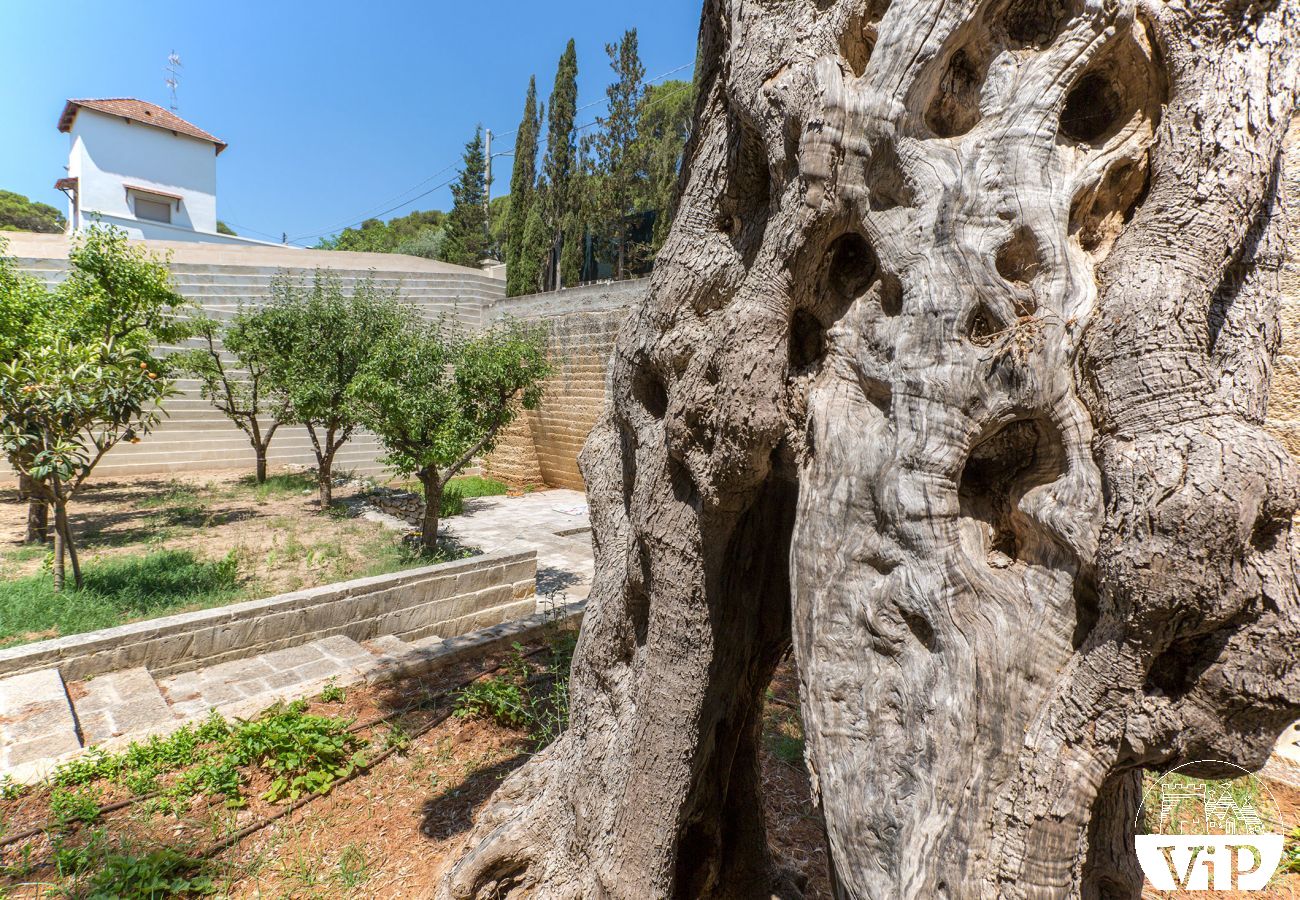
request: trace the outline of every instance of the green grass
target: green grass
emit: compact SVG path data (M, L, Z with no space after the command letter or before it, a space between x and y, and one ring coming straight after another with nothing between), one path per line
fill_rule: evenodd
M264 483L258 485L254 475L246 475L239 480L237 489L244 493L251 493L259 501L267 501L271 499L315 493L318 487L315 477L310 473L281 473L269 476Z
M465 500L479 497L504 495L508 493L508 487L503 483L481 476L466 476L452 479L444 489L439 513L443 518L463 514ZM417 482L405 486L416 493L423 494L423 487Z
M9 562L23 562L42 558L50 552L50 546L42 544L33 544L19 547L3 552L3 559Z
M419 547L408 541L394 541L390 536L384 535L367 544L365 554L373 563L363 571L348 577L353 578L366 578L390 574L408 569L432 565L477 555L477 550L455 546L449 543L442 544L436 554L424 554Z
M84 566L84 586L80 591L69 588L62 593L55 593L51 574L45 573L0 582L0 646L21 643L23 634L54 631L63 636L119 625L134 619L164 615L186 608L214 606L230 602L241 596L237 559L232 555L216 562L199 559L191 551L157 551L148 555L93 562Z
M138 501L135 505L138 510L159 509L178 506L185 507L193 507L200 504L201 500L199 492L193 487L179 482L170 482L166 488Z

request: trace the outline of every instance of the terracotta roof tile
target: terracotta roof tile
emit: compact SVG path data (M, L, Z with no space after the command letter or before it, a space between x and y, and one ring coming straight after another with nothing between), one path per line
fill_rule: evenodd
M103 99L70 99L66 103L58 124L59 132L69 132L78 109L83 107L189 136L216 144L218 154L228 146L225 142L165 109L154 104L132 98L107 98Z

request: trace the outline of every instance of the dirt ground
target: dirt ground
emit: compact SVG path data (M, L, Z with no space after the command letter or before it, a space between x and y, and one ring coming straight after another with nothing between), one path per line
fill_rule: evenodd
M239 839L211 857L214 896L236 898L428 898L447 864L458 855L476 815L502 780L526 761L536 746L527 731L503 727L490 719L453 717L447 691L508 661L508 655L493 653L437 675L380 686L349 688L344 696L313 700L307 713L352 719L370 742L370 754L398 743L400 750L329 793ZM229 810L220 800L197 797L180 811L158 811L141 804L106 813L94 823L28 839L0 850L0 897L28 898L60 896L75 885L57 875L55 856L59 849L83 845L101 828L129 846L146 849L164 844L196 857L244 829L260 825L287 805L268 803L258 796L269 784L269 776L255 769L247 773L247 807ZM807 900L830 900L822 822L809 797L809 778L801 761L802 732L797 711L797 678L789 661L777 673L765 708L762 768L769 839L775 859L803 882ZM0 800L0 819L10 836L50 820L50 791L37 789L16 799ZM1286 821L1300 821L1300 791L1269 783ZM1286 874L1258 898L1295 900L1300 877ZM101 807L130 796L131 790L108 782L97 791ZM1149 892L1146 896L1193 900L1241 895ZM385 715L391 722L367 725Z
M462 845L475 815L503 779L525 762L535 746L527 732L504 727L489 719L445 717L450 707L443 701L397 718L401 734L414 735L431 722L435 726L359 776L213 856L212 873L217 896L240 898L428 897L447 863ZM795 681L787 671L777 680L769 704L763 767L770 838L775 857L807 883L807 898L829 898L821 820L809 801L809 780L803 767L779 740L793 711ZM93 825L139 849L168 844L196 857L213 842L267 818L279 808L258 798L269 778L254 772L248 785L249 806L232 811L216 800L198 798L177 815L147 811L145 803L104 814ZM19 898L51 897L76 886L57 876L56 852L94 839L91 825L21 841L0 851L0 896ZM432 678L407 680L389 686L350 688L341 702L313 701L308 713L352 718L361 723L409 707L505 660L499 655L476 660ZM0 804L0 818L11 835L47 822L51 816L50 791L41 788ZM132 794L118 784L98 788L101 807ZM392 741L387 723L364 732L378 749Z
M309 476L280 473L269 485L256 486L238 472L198 472L91 482L70 508L70 516L84 565L100 560L164 550L189 550L201 559L218 560L234 551L249 596L264 596L356 577L396 557L397 535L377 524L348 515L360 487L355 482L335 487L336 508L329 514L320 514ZM27 511L10 486L0 491L0 579L14 578L40 571L44 553L20 546Z

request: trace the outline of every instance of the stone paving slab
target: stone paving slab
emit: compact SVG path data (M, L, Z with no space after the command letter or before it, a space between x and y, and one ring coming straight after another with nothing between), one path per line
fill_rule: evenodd
M73 704L81 729L84 742L89 745L128 733L144 731L173 722L177 719L148 670L143 666L96 677L72 686Z
M229 703L255 698L265 698L268 705L288 691L332 678L355 680L376 664L376 657L355 641L343 636L334 636L303 645L176 675L162 680L160 686L175 715L184 718L200 715Z
M62 677L57 669L50 668L0 679L0 768L9 768L77 750L82 746L75 718Z
M511 497L487 497L466 499L463 514L445 519L442 524L442 533L468 546L478 547L484 552L537 550L537 595L563 597L565 602L586 599L592 585L594 570L589 515L585 494L581 491L553 489ZM365 517L396 530L407 530L410 526L401 519L370 509Z

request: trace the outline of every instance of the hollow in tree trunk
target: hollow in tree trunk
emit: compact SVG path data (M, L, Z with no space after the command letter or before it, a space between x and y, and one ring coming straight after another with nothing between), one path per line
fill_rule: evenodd
M761 695L781 654L793 641L815 795L824 813L837 896L860 898L1138 897L1132 841L1140 771L1208 758L1257 767L1300 708L1300 620L1291 523L1300 495L1294 463L1262 427L1278 324L1278 270L1285 237L1278 195L1280 147L1296 97L1297 0L1141 0L709 0L704 7L696 125L685 155L680 208L641 307L621 332L612 362L612 405L583 449L598 573L572 672L570 729L501 786L441 884L442 897L747 898L798 893L768 858L757 759Z

